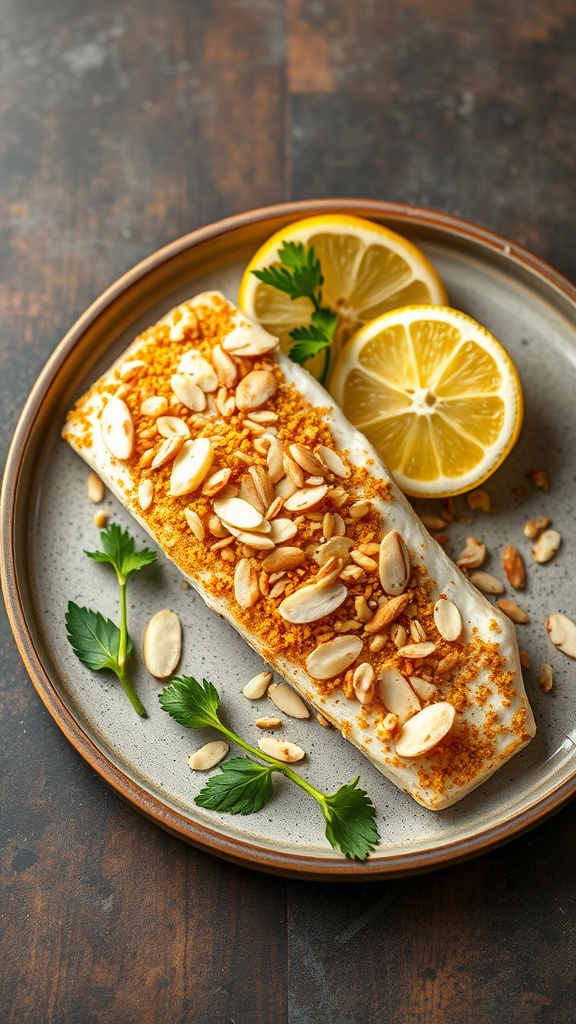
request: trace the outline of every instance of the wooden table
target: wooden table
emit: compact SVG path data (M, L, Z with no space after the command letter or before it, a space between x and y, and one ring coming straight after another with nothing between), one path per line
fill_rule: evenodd
M87 6L78 0L0 0L0 336L1 442L5 453L27 393L58 340L87 305L121 273L165 242L225 215L290 198L357 196L406 202L460 214L527 246L576 279L576 71L576 20L573 0L397 0L166 0L162 3L101 0ZM4 617L0 633L1 683L2 872L0 1018L8 1024L205 1024L493 1024L571 1024L576 1018L576 943L575 804L505 848L430 875L370 884L326 885L272 878L215 859L165 834L120 802L63 738L31 687Z

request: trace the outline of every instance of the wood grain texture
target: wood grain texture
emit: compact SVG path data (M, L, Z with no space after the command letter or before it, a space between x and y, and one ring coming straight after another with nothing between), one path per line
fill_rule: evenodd
M3 459L22 405L42 365L73 320L116 277L154 249L193 228L234 212L287 199L342 195L380 198L434 207L480 222L530 247L572 278L576 277L574 183L576 179L575 80L576 14L572 0L397 0L167 0L163 3L96 0L0 0L0 439ZM60 734L30 686L4 616L0 625L0 759L1 815L0 1018L8 1024L212 1024L493 1024L568 1024L574 1020L576 887L572 838L576 821L574 806L503 850L436 874L374 885L322 886L268 878L208 857L161 832L118 801Z

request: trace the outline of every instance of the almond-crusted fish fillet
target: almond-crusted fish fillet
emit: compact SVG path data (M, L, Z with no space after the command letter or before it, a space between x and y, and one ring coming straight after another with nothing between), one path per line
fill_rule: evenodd
M427 808L437 810L456 802L485 780L535 735L534 719L525 694L513 624L472 586L425 530L365 438L348 423L322 387L278 350L275 338L251 323L219 293L204 293L178 307L139 336L112 368L80 399L68 418L62 434L149 533L213 609L228 619L244 638L393 782Z

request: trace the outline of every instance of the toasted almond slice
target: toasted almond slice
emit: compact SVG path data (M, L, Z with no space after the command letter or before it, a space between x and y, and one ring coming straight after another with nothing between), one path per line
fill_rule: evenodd
M274 488L268 471L262 465L254 465L249 468L248 473L251 477L265 511L267 510L275 499Z
M357 549L350 550L350 558L355 564L359 566L367 573L377 572L376 571L379 567L376 561Z
M140 407L140 411L143 416L148 416L156 419L166 413L168 408L168 404L167 400L164 396L156 395L152 395L143 400Z
M294 443L289 446L289 453L291 457L307 474L324 478L327 471L325 466L321 460L313 453L311 449L304 445L299 443Z
M352 539L344 537L333 537L325 543L320 545L315 551L313 556L318 565L322 566L331 558L335 556L341 559L345 567L350 563L350 551L354 547L354 543Z
M191 769L197 771L206 771L216 766L225 757L229 750L229 745L224 741L220 740L216 740L207 743L189 756L188 760L188 764Z
M181 644L182 632L180 620L176 613L168 609L163 609L154 615L147 625L144 633L143 648L144 663L150 674L159 679L165 679L175 671L181 655Z
M441 598L436 601L434 608L434 619L436 627L443 639L450 642L458 639L461 634L463 626L462 619L460 612L456 605L450 600L445 598Z
M350 507L349 512L350 516L355 519L359 519L365 517L371 510L373 506L371 502L365 499L354 502Z
M214 451L208 438L200 437L195 439L184 441L181 449L174 460L172 468L169 491L170 495L177 497L191 493L201 485L211 468L214 458Z
M192 375L183 373L177 373L172 375L170 381L172 389L178 400L181 403L194 412L202 412L206 407L206 395L202 389L195 383Z
M412 592L408 591L391 599L378 607L370 621L365 624L365 631L368 633L376 633L380 632L394 622L412 600L413 596Z
M314 487L306 487L297 491L286 499L284 506L287 511L296 512L300 512L314 507L322 501L328 492L328 485L324 484Z
M184 438L179 434L173 433L163 441L156 453L150 467L153 471L159 469L173 461L181 450L185 442Z
M320 569L314 579L315 584L319 586L326 587L330 585L337 580L341 573L344 566L342 559L336 556L332 556Z
M380 545L379 568L380 582L386 594L397 596L405 590L410 578L410 557L405 543L400 533L395 530L391 530L384 537Z
M483 563L486 557L486 546L482 541L474 537L468 537L464 548L456 560L456 564L461 568L472 569L479 568Z
M258 739L258 746L264 753L280 761L288 763L293 763L302 760L305 756L304 750L295 744L280 738L269 736L264 736Z
M222 349L237 356L257 356L266 354L278 347L278 339L261 327L246 320L238 323L225 338L222 343Z
M217 498L214 503L214 511L224 523L238 529L251 531L259 528L266 522L260 512L244 499L237 497Z
M372 665L368 662L364 662L357 666L354 671L352 683L355 695L358 701L363 704L370 704L373 698L375 685L375 674Z
M258 575L249 558L244 557L240 559L236 565L234 580L235 597L238 604L244 609L251 608L258 600L260 596L260 592L258 582Z
M294 569L301 565L306 560L306 555L304 551L298 547L286 546L280 546L262 560L262 568L266 571L271 573Z
M533 549L533 557L536 562L542 564L549 562L556 555L561 543L561 536L558 531L551 529L547 529L539 535Z
M530 615L514 601L505 599L501 599L497 602L499 608L514 622L518 624L524 624L530 622Z
M188 425L180 417L174 416L162 415L157 418L156 423L157 430L160 435L165 438L171 438L175 433L186 439L190 438L190 431Z
M398 655L410 659L419 659L428 657L434 653L436 649L436 647L434 643L430 641L425 641L402 646L398 650Z
M296 492L297 488L295 484L285 475L275 486L275 498L282 498L284 504L286 499Z
M242 692L248 699L253 700L262 698L266 693L273 677L271 671L263 671L252 678L244 687Z
M256 719L254 724L259 728L264 729L274 729L278 728L282 725L282 721L279 717L271 716L267 716Z
M572 658L576 659L576 623L566 616L560 613L554 613L548 617L546 624L546 628L552 643L563 653Z
M342 583L335 583L327 587L318 586L313 584L305 585L287 597L279 606L278 610L280 614L286 621L296 624L301 624L316 621L329 615L345 601L348 594L347 588Z
M124 363L123 364L120 370L121 379L126 382L130 381L142 376L148 365L142 360L135 359L137 360L129 360Z
M212 350L211 357L218 379L219 384L228 389L232 389L236 384L238 377L238 369L236 364L227 352L224 351L220 345L216 345Z
M206 479L202 487L202 494L209 497L213 497L223 489L227 484L231 475L231 471L229 467L224 467L211 474Z
M491 499L489 493L481 489L477 489L466 494L466 500L468 507L472 510L481 511L487 513L491 512Z
M271 437L266 459L270 477L272 484L277 484L285 475L282 446L276 437Z
M283 465L285 474L297 490L304 488L305 479L305 475L301 466L288 454L284 452L283 459Z
M142 511L147 511L150 507L152 503L154 495L154 490L152 482L149 478L143 478L138 485L138 501Z
M350 471L338 454L331 449L322 445L317 448L318 454L327 467L329 471L338 477L344 479L350 477Z
M550 524L550 518L543 516L534 518L527 521L524 527L524 535L530 539L537 539Z
M278 384L273 372L269 370L253 370L244 377L238 384L236 388L236 405L240 411L251 411L259 408L267 402L276 392Z
M251 504L264 518L268 505L261 497L252 477L248 471L241 478L239 497ZM255 468L251 465L250 469Z
M298 530L297 526L291 519L283 518L276 518L271 521L271 525L270 536L274 543L280 545L291 539L297 534Z
M347 634L318 645L308 656L306 662L306 669L313 678L320 679L330 679L345 671L357 658L361 652L363 646L362 641L359 637Z
M99 476L94 472L90 472L87 479L86 488L87 496L92 503L99 504L104 500L105 492L105 485Z
M197 349L192 349L183 354L178 365L178 373L187 375L195 385L199 387L204 393L212 393L216 391L219 385L218 378L214 368L202 355Z
M286 684L282 683L271 683L268 689L268 695L277 708L289 716L298 719L306 719L310 717L310 712L308 707L296 691Z
M509 545L503 550L502 557L502 566L509 583L515 589L524 589L525 583L525 569L522 556L518 550L514 547Z
M452 727L455 716L455 708L447 702L439 702L427 706L405 722L396 743L396 751L399 756L408 758L422 756L434 748L449 732Z
M539 685L541 690L546 693L551 692L553 685L553 676L552 667L547 663L543 663L539 676Z
M432 699L435 695L437 691L437 687L432 683L418 676L411 675L409 678L410 685L418 697L422 702L426 702Z
M482 571L470 574L470 581L484 593L495 595L500 594L504 592L504 586L500 580L493 575Z
M271 410L253 410L250 415L250 419L256 423L267 426L277 423L279 418L278 413Z
M428 515L425 514L420 517L421 521L426 528L430 531L440 531L445 529L448 525L446 520L438 516Z
M275 545L273 541L269 537L262 533L255 531L239 531L236 536L238 543L248 545L256 551L269 552L273 552Z
M125 461L129 459L132 453L134 445L134 424L128 407L124 401L116 396L111 396L106 403L101 415L101 428L102 438L109 452L120 461Z
M396 715L400 724L404 724L409 718L417 713L421 707L420 701L406 679L396 668L389 666L379 674L377 681L382 700L387 710Z
M190 508L184 508L184 515L188 525L198 540L202 542L205 538L205 529L202 521L196 511Z

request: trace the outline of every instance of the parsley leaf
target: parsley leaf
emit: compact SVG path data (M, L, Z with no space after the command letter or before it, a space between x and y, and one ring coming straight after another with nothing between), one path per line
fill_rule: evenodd
M147 549L136 551L134 541L130 534L115 524L110 524L100 535L103 550L91 552L85 551L86 555L95 561L112 565L120 587L120 628L97 612L69 603L66 618L69 642L77 656L86 666L95 670L109 669L115 673L134 708L140 716L146 717L146 712L135 692L128 676L126 663L133 649L133 645L128 633L126 587L129 574L154 561L157 554Z
M297 343L290 348L290 357L296 362L302 365L322 351L330 349L338 319L337 314L330 309L322 306L322 288L324 281L320 262L315 253L313 246L307 247L302 242L283 242L278 251L278 261L252 273L265 284L289 295L292 300L306 298L310 300L313 308L310 323L296 328L290 332L290 337ZM329 351L327 352L321 379L323 384L326 380L330 363Z
M271 777L275 769L271 766L259 763L248 757L235 757L224 763L218 773L210 778L205 786L194 800L196 804L208 809L243 815L259 811L273 795L273 789Z
M319 804L326 823L326 837L335 849L339 849L349 858L363 860L376 845L379 837L375 822L375 808L365 792L357 788L358 778L343 786L335 794L323 794L288 765L252 746L231 730L222 722L218 714L220 702L216 688L206 680L201 684L192 677L178 677L160 693L159 700L163 709L182 726L194 728L212 726L252 756L236 757L223 764L217 773L210 778L195 800L199 806L223 812L246 814L260 810L273 796L272 776L274 772L282 774L305 791Z

